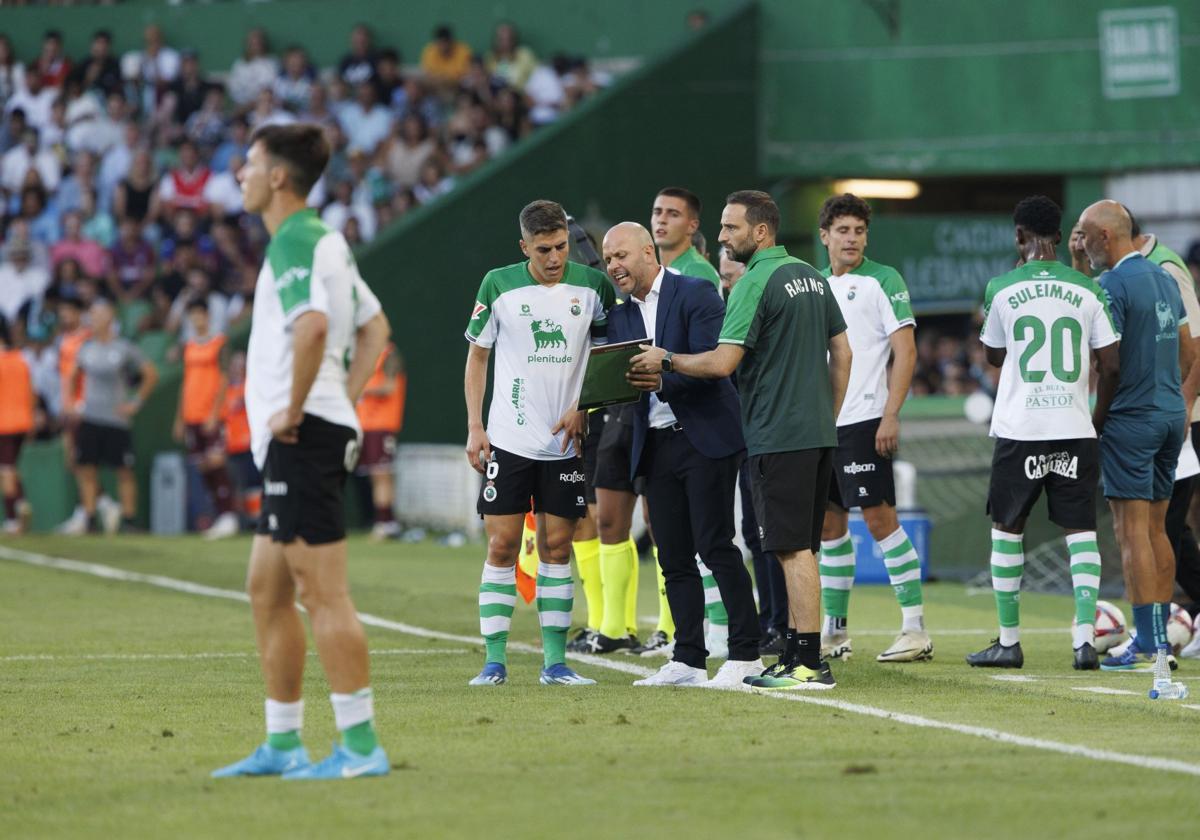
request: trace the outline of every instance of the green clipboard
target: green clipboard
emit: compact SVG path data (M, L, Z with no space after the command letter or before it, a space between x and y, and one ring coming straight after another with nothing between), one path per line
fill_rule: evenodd
M647 344L648 340L643 338L619 343L595 346L590 351L578 405L579 410L584 410L618 404L636 402L643 393L631 385L625 378L631 359L642 352L638 345Z

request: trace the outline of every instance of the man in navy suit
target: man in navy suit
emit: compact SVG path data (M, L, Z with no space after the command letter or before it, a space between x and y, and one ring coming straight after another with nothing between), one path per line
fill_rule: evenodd
M763 669L758 650L760 635L750 576L734 543L734 490L745 451L738 396L729 378L700 379L669 373L630 375L632 384L645 391L634 411L632 474L645 476L649 514L676 628L673 658L658 672L634 685L696 685L740 689L746 676L757 676ZM696 353L716 348L725 307L712 281L682 275L659 265L650 233L637 223L625 222L614 226L604 238L603 255L610 276L630 299L609 311L608 336L610 343L646 338L671 352ZM710 682L707 678L703 625L705 598L696 559L696 552L713 573L729 616L729 658Z

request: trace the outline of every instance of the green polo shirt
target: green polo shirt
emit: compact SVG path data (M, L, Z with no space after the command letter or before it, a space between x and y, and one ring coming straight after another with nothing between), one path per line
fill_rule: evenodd
M700 253L693 245L673 260L669 267L678 271L683 275L707 279L720 289L720 278L718 272Z
M730 295L719 342L741 345L747 352L736 371L748 454L753 455L837 446L837 438L827 354L829 339L847 329L833 293L819 271L812 266L789 255L781 245L757 251Z

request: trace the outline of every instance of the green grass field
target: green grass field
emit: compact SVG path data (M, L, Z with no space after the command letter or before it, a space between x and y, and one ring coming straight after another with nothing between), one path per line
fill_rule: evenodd
M0 545L0 837L700 837L1095 837L1171 831L1187 813L1200 772L1193 755L1200 708L1147 700L1147 675L1077 674L1070 669L1069 599L1029 594L1023 601L1027 660L1019 682L966 668L962 656L987 644L994 622L991 600L946 583L927 586L927 620L937 648L933 663L882 666L872 660L890 639L899 616L889 587L859 587L850 612L857 658L835 667L838 689L794 701L693 689L633 689L631 675L593 661L574 663L599 686L566 690L537 685L540 656L512 653L509 685L496 689L467 688L482 659L475 602L482 548L351 544L354 595L360 611L409 628L368 627L379 730L395 767L389 778L331 784L208 779L209 770L248 753L262 738L262 692L248 606L220 592L241 590L249 540L210 545L197 539L37 537ZM335 735L324 679L314 656L306 680L306 741L315 758L324 756ZM161 577L150 583L17 562L15 550ZM519 605L512 639L537 644L536 612ZM652 578L642 566L641 614L653 612ZM202 584L208 596L162 588L167 579ZM618 657L620 666L657 667L658 661Z

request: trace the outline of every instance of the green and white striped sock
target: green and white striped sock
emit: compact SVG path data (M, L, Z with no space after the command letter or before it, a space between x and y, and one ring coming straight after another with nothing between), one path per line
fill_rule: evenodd
M888 574L903 616L902 631L924 631L923 612L923 597L920 562L917 554L903 527L898 527L894 532L879 542Z
M698 554L696 560L704 589L705 605L705 616L711 626L716 625L723 626L728 625L729 621L728 615L721 599L719 588L711 571L700 559Z
M826 635L845 631L848 615L848 607L855 574L855 549L848 529L843 535L832 540L823 540L818 558L822 604L825 615L825 623L823 631Z
M1070 557L1070 567L1075 603L1075 625L1073 631L1073 647L1077 648L1084 644L1094 644L1094 624L1101 570L1101 560L1098 548L1097 535L1094 530L1067 535L1066 539Z
M541 629L545 668L565 663L565 646L573 609L574 585L570 564L551 564L539 562L536 583L536 603Z
M1019 642L1019 598L1024 559L1023 554L1023 536L992 529L991 573L1000 629L1000 641L1002 645L1011 646Z
M506 649L516 598L516 567L502 568L485 563L479 593L480 631L485 640L487 662L507 665Z

